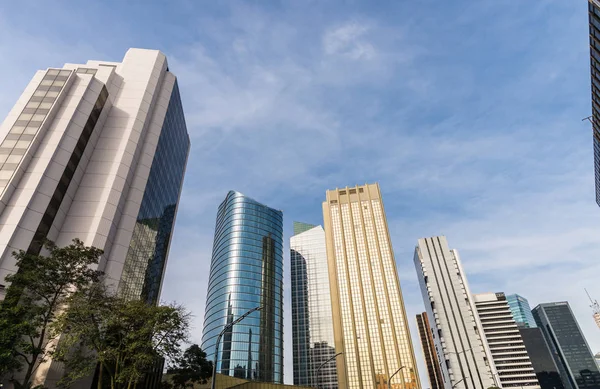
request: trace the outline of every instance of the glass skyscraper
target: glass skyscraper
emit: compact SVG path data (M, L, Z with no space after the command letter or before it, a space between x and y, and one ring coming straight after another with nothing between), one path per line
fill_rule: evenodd
M524 344L540 385L541 389L564 389L564 387L555 360L558 356L553 357L540 327L520 327L519 331Z
M529 303L527 299L517 294L507 295L506 297L510 310L514 319L518 326L523 327L532 328L536 327L536 325Z
M564 385L566 389L600 389L600 372L585 338L567 301L541 304L534 308L533 315L537 324L541 329L557 365Z
M320 366L336 354L332 318L332 311L325 238L325 233L322 227L304 223L294 222L294 235L290 238L291 262L293 357L294 385L308 386L324 389L338 389L336 366L336 361L332 360L326 364L317 372Z
M592 107L593 140L594 158L595 184L596 198L596 202L600 207L600 1L596 0L588 0L589 32L591 71Z
M39 253L45 239L53 240L60 247L67 245L75 238L105 251L96 268L104 272L108 285L118 287L119 294L128 299L140 299L154 305L159 300L190 144L176 76L171 72L165 55L157 50L129 49L120 62L92 60L80 64L68 63L61 68L49 68L36 73L0 127L0 220L0 235L6 244L0 246L0 281L18 270L12 252L22 250L35 254ZM49 361L49 366L36 372L40 383L52 388L64 370L55 362ZM0 287L0 300L4 299L4 289Z
M327 191L323 209L332 299L334 333L336 351L344 353L337 360L338 383L341 388L354 389L383 389L388 387L388 380L394 375L390 386L394 389L420 389L420 383L397 271L379 185L371 184L362 186L349 187Z
M141 298L152 304L158 304L170 242L175 221L176 211L184 175L190 143L185 123L178 85L175 82L156 149L145 190L137 217L130 245L126 257L119 288L121 295L130 298Z
M213 360L217 336L227 324L232 322L249 310L261 306L262 310L254 312L223 335L219 348L217 371L225 375L254 380L279 383L283 383L283 241L282 212L266 206L235 191L230 191L219 207L217 216L203 330L202 347L209 360Z

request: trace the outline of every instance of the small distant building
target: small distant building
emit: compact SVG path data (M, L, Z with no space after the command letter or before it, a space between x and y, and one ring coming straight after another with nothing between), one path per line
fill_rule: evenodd
M522 296L516 294L512 294L505 297L507 301L513 317L518 327L534 328L536 325L528 300Z

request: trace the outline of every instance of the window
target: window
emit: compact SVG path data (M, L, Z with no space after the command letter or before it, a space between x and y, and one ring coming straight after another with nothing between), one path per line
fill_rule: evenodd
M85 68L78 68L76 72L80 74L88 74L95 75L97 71L97 69Z

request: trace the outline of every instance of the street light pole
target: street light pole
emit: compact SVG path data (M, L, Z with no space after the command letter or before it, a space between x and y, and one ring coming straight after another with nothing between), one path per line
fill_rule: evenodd
M463 378L455 383L456 384L452 385L452 388L455 388L456 386L457 385L461 382L465 380L466 378L470 378L469 377L465 377Z
M471 348L458 352L453 352L449 351L448 354L456 354L458 357L458 355L466 352L471 350Z
M391 382L393 377L399 372L407 366L403 366L399 368L396 372L392 374L390 378L388 380L388 386L387 384L388 389L391 389Z
M226 324L223 329L218 336L215 345L215 351L212 376L211 389L216 389L216 368L218 357L218 352L220 340L224 333L231 329L234 325L238 323L254 312L261 310L264 306L258 306L248 311L229 324Z
M322 367L329 362L334 359L338 356L344 353L342 352L338 352L338 353L331 357L320 365L317 370L315 376L316 380L319 381L319 373ZM317 385L316 385L317 387L319 386Z
M460 362L459 355L471 350L473 348L468 348L470 349L466 349L459 352L448 352L448 354L456 354L458 361L458 362L460 366ZM452 387L452 389L459 383L465 380L470 377L467 376L465 377L455 383ZM462 373L462 368L461 371Z

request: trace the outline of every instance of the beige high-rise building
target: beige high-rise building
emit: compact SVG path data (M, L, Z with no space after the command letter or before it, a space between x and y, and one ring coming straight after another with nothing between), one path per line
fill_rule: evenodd
M323 205L329 275L331 288L335 345L336 351L342 353L337 360L339 388L358 389L386 389L388 380L392 375L391 387L395 389L421 389L411 339L379 185L371 184L327 191Z

